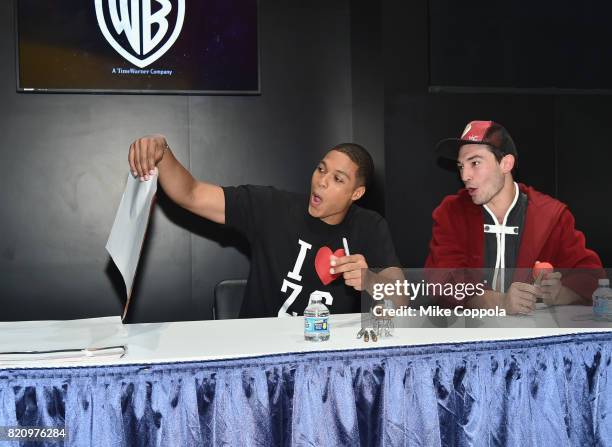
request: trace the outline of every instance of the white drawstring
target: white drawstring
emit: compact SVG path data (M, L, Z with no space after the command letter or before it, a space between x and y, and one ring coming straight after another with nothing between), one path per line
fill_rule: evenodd
M500 292L505 292L505 256L506 234L516 234L514 231L514 227L506 227L507 220L511 211L517 203L519 195L518 183L514 182L515 190L515 195L513 200L503 219L502 224L499 223L494 213L489 209L487 205L483 206L492 218L495 225L493 226L486 224L484 225L485 233L489 233L494 232L496 239L497 253L492 287L495 288L499 270L501 269L501 275Z

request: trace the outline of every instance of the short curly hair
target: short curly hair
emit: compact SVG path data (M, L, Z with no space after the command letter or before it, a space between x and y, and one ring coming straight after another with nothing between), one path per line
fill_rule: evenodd
M332 151L337 151L343 153L349 157L358 167L357 174L357 180L359 185L368 186L370 183L374 174L374 162L369 152L361 145L354 143L341 143L329 149Z

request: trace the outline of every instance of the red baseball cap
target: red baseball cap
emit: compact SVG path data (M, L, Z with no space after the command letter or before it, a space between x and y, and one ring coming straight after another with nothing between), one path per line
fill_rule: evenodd
M462 145L469 144L479 144L488 145L501 151L504 155L511 154L518 160L518 155L515 144L509 134L504 127L499 124L492 121L471 121L467 125L459 138L448 138L441 141L436 145L436 152L441 157L453 160L457 160L459 150Z

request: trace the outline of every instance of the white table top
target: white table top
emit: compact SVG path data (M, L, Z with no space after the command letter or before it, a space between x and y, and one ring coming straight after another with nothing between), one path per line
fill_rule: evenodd
M507 340L610 330L611 322L587 321L591 308L579 306L555 307L554 318L567 324L575 321L578 326L593 326L576 328L538 327L551 322L551 311L539 309L532 317L512 317L502 321L498 319L490 321L489 327L483 327L482 322L475 324L460 318L451 319L452 327L447 328L435 327L440 322L433 322L427 319L413 320L411 328L400 328L396 326L392 337L366 342L357 339L356 335L361 325L361 314L332 315L330 319L331 335L330 340L323 342L306 342L303 336L303 318L299 317L204 321L133 324L124 326L127 330L127 353L121 358L92 358L76 361L56 360L29 362L22 362L10 368L47 367L153 363L238 358L275 354L328 350L366 349L370 348L493 340Z

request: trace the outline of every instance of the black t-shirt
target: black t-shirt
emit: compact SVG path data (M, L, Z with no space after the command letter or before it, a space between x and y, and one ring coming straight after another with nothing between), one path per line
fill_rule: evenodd
M226 224L235 228L246 236L251 245L251 267L240 316L246 318L294 315L302 315L312 291L326 291L331 293L333 300L331 304L327 303L331 313L360 312L360 293L353 288L345 285L341 276L326 285L322 280L329 281L322 272L329 261L330 253L343 248L342 238L347 238L350 254L363 254L370 268L399 266L387 223L378 213L352 205L341 224L330 225L308 214L308 196L278 190L272 187L246 185L235 187L224 187ZM316 269L315 262L319 263L319 274Z

